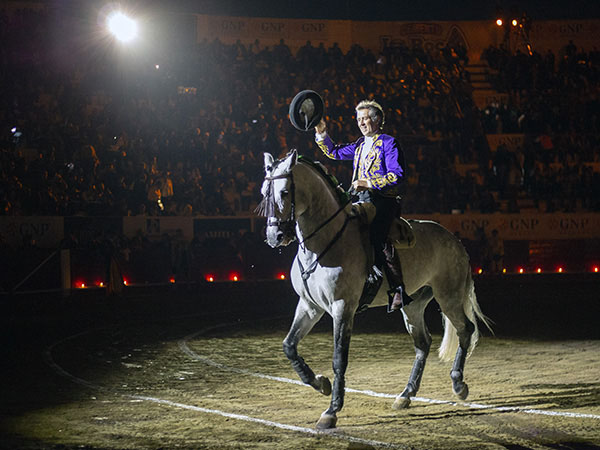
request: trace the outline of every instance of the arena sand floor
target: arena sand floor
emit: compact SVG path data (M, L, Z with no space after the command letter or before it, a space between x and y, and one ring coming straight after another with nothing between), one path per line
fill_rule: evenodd
M338 415L338 429L318 433L314 426L321 412L327 408L330 399L300 383L280 348L292 318L293 304L276 299L264 300L270 314L230 302L228 295L238 296L249 287L220 291L208 308L196 293L160 292L122 299L80 298L56 308L37 300L26 308L9 308L3 319L4 349L1 394L1 448L110 449L114 448L151 449L169 448L210 449L366 449L374 448L455 449L600 449L600 339L552 339L533 336L484 335L466 365L465 378L471 390L468 400L458 403L452 394L448 364L440 363L432 350L418 395L407 410L391 410L394 396L401 392L408 377L414 356L411 339L404 329L400 315L387 315L383 309L374 309L357 318L350 352L345 407ZM323 319L298 349L315 371L331 377L331 322ZM434 326L434 347L441 340Z

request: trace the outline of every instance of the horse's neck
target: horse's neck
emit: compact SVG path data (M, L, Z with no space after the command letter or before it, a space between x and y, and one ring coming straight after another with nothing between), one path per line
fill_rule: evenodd
M297 167L301 170L301 175L296 183L298 191L301 195L305 196L305 201L308 206L298 218L297 222L298 226L297 229L299 242L303 242L307 237L311 236L309 240L304 244L305 249L317 253L321 252L326 245L333 239L335 235L342 227L346 218L346 213L339 213L334 219L312 236L311 235L316 230L336 213L341 206L336 195L323 177L318 174L313 169L300 165Z

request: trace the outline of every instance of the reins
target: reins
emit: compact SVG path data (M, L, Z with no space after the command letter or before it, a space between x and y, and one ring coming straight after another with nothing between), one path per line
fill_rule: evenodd
M355 216L347 215L341 228L336 233L324 249L310 265L305 269L300 260L301 259L297 259L303 281L308 294L312 298L307 282L308 278L316 269L320 260L327 254L343 234L348 224ZM295 215L295 186L293 172L274 176L268 176L264 179L270 182L277 179L291 178L291 184L290 191L291 195L291 212L290 217L287 221L283 221L274 217L269 217L267 221L267 225L273 225L280 226L288 222L296 222ZM304 246L305 243L314 237L325 227L335 219L346 207L352 200L348 197L336 211L301 241L299 242L299 246ZM269 195L271 194L269 186ZM310 163L308 166L313 167Z
M260 209L267 217L267 226L276 226L280 228L288 228L296 225L296 187L292 171L280 175L266 176L265 180L269 182L267 186L267 190ZM343 225L335 234L323 250L308 267L305 268L299 258L296 259L305 289L312 301L315 301L310 291L308 284L309 277L313 274L322 258L329 252L344 233L349 222L356 217L347 214ZM275 202L272 189L274 179L275 180L285 179L290 178L291 209L289 219L283 221L275 216ZM306 242L314 237L337 217L346 207L351 202L351 198L346 196L343 200L341 206L329 217L316 228L307 236L299 242L299 246L304 247ZM309 160L305 160L308 166L316 169L315 163L308 163Z
M300 260L297 260L301 271L301 275L304 282L307 280L317 267L318 263L333 246L341 237L347 225L350 221L357 216L347 216L344 223L340 229L324 249L310 265L308 268L304 269ZM336 212L333 216L314 232L308 237L314 236L318 230L331 221L343 208ZM306 242L307 238L302 241L302 243Z
M295 186L293 174L291 171L287 173L273 176L266 176L265 180L269 182L264 200L263 209L267 216L267 226L289 227L296 224L295 209ZM288 177L291 181L290 189L291 199L291 208L289 220L282 220L274 216L274 201L272 189L272 181L279 179L286 179ZM314 301L308 285L307 281L310 276L316 269L321 260L331 249L343 234L348 224L355 216L347 215L342 226L336 233L323 250L308 267L304 268L299 258L297 260L304 285L309 297ZM309 240L316 236L321 230L335 219L346 207L351 201L350 197L346 197L339 208L298 244L302 247ZM314 168L314 163L310 164L306 164Z
M350 202L350 198L331 216L300 242L299 241L299 245L302 245L307 241L316 235L318 231L319 231L332 221L339 213L343 211ZM349 219L349 217L347 217L346 221L342 229L342 231L346 224Z

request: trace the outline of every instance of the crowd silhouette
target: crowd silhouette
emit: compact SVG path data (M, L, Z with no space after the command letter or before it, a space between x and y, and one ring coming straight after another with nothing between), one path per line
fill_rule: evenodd
M541 211L599 211L600 202L598 90L598 51L584 52L570 43L562 56L513 53L491 47L482 55L496 72L496 89L510 93L507 104L494 104L480 111L473 102L465 47L448 45L434 52L400 46L385 48L378 54L354 44L345 54L336 43L329 48L307 42L294 55L283 41L269 48L260 43L227 45L217 40L182 46L163 53L160 65L126 60L116 72L114 54L70 60L62 65L51 59L56 41L48 38L48 12L21 11L1 15L2 58L0 115L3 125L0 147L0 215L118 216L133 215L168 215L199 216L249 214L260 199L263 151L280 157L293 148L315 159L322 159L310 133L299 132L288 122L287 111L291 98L301 89L314 89L323 96L331 135L339 141L353 141L359 134L354 121L354 106L362 99L375 98L386 110L386 132L397 137L406 152L408 167L403 211L408 214L467 212L517 212L524 207ZM523 147L511 151L502 147L492 152L484 136L489 133L525 133ZM328 168L348 188L351 171L350 164L327 161Z
M490 47L481 55L496 72L491 80L498 91L508 93L508 102L490 105L482 111L482 124L486 133L523 133L525 137L524 146L509 154L504 148L499 157L504 160L504 171L520 172L518 188L526 195L535 201L536 208L541 211L599 211L598 195L600 191L600 105L598 96L600 92L600 54L595 47L588 53L576 47L572 40L556 55L549 49L544 56L533 50L531 56L518 50L512 53L502 48Z

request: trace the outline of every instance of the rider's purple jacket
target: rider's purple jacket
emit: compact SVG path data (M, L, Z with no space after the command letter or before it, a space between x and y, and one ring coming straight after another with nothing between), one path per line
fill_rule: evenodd
M354 172L353 179L368 179L373 188L385 196L395 196L399 194L400 186L404 172L403 166L404 162L403 153L395 139L391 136L384 134L374 135L374 142L366 157L364 167L359 167L360 155L364 145L364 136L349 144L335 144L327 134L322 141L316 140L317 144L326 156L332 159L343 160L354 160Z

